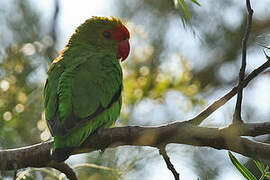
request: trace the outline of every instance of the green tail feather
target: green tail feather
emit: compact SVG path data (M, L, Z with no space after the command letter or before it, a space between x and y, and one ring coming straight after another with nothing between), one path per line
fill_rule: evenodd
M108 109L107 109L97 117L91 120L85 125L77 129L71 133L64 137L57 134L55 135L54 140L54 145L52 154L52 158L57 161L57 162L66 160L70 155L72 151L75 147L79 147L88 137L90 135L99 128L105 125L107 127L111 126L117 119L120 112L121 106L121 97L120 100L115 103Z

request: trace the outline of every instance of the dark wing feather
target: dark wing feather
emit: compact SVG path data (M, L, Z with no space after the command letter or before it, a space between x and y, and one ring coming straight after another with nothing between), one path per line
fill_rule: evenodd
M109 108L116 102L121 98L122 85L121 84L118 90L113 97L110 102L106 107L104 107L100 104L97 110L92 114L85 118L82 118L76 117L76 115L72 112L69 117L65 120L65 124L58 130L62 136L65 136L70 132L77 128L82 126L86 123L92 120L99 115L105 110ZM58 118L57 115L59 113L56 113L55 118ZM76 122L76 124L73 123Z

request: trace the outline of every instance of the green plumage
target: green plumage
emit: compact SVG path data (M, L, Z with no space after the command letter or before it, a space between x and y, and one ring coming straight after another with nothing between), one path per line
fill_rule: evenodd
M104 39L102 32L122 24L118 19L112 18L101 18L95 17L88 20L78 28L69 41L69 42L58 58L54 60L50 67L44 91L45 105L45 114L48 126L54 138L53 155L59 149L71 148L80 146L88 136L100 127L105 126L111 126L116 120L120 114L121 104L122 76L122 71L119 61L116 57L117 49L117 42L113 40ZM57 161L64 161L69 155L69 149L67 155L63 158L56 158Z

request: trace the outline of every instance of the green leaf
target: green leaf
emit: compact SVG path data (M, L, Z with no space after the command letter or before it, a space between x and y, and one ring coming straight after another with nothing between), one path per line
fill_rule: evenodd
M176 1L177 3L176 2L175 7L177 10L180 16L184 27L192 27L191 24L190 20L191 20L192 17L188 7L185 1L186 0L178 0Z
M191 22L192 16L192 15L188 6L186 2L188 0L178 0L174 1L175 3L175 7L177 10L181 18L184 28L188 27L192 29L193 30ZM196 0L190 0L192 3L197 5L200 6L200 3Z
M270 172L265 172L264 176L265 174L265 178L266 177L270 179Z
M199 6L200 6L200 3L199 2L195 0L191 0L191 1Z
M264 174L264 170L265 170L264 164L257 160L253 160L256 165L262 174Z
M243 176L248 180L256 180L256 177L244 166L239 162L231 152L228 152L230 159L234 165Z
M185 1L186 0L178 0L178 2L181 6L184 11L190 20L192 17L190 11Z

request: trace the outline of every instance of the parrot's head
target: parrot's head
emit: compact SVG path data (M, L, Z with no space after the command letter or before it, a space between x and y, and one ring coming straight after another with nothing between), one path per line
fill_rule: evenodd
M72 36L68 44L70 47L74 44L79 44L90 47L94 48L94 50L106 53L106 52L115 53L117 59L121 59L123 61L128 57L130 49L129 40L130 37L128 29L123 25L120 19L112 17L109 18L105 17L92 17L86 21L76 29L76 32Z

